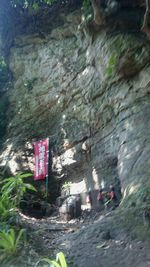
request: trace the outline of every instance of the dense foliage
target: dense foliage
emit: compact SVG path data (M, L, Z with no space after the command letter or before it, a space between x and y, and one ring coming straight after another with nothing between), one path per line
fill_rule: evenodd
M0 251L4 258L7 257L8 260L9 256L13 256L17 253L21 243L24 232L25 234L25 229L20 229L18 233L12 228L8 229L10 230L1 230L0 233ZM25 241L25 237L24 240L22 241Z
M0 253L1 251L0 261L1 263L7 261L7 263L12 260L12 257L16 256L19 251L20 247L25 245L26 241L26 232L25 230L20 228L19 222L17 223L18 212L18 208L21 200L25 194L26 190L35 190L33 186L32 185L28 183L24 183L24 179L29 177L32 175L30 174L18 174L17 176L4 179L3 178L1 182L0 197Z
M2 179L1 183L0 196L0 266L16 266L16 262L21 262L25 259L26 263L27 259L24 253L28 250L30 239L28 236L28 229L21 228L21 221L19 215L19 205L23 197L27 190L35 191L35 188L30 184L23 181L28 178L32 175L30 174L19 174L14 177L10 177L8 178ZM41 266L40 263L43 262L47 264L46 266L67 267L66 259L62 251L56 254L56 260L52 260L48 258L38 260L35 266ZM24 266L23 264L18 266ZM30 253L29 256L30 259Z
M3 182L3 185L1 191L4 198L7 197L11 199L11 204L12 202L14 203L16 207L18 207L20 203L23 198L23 197L27 190L29 190L36 191L36 190L31 184L27 183L24 182L24 179L32 176L30 175L32 174L19 174L14 177L5 178Z
M31 184L27 183L24 182L24 179L31 177L31 174L19 174L14 177L5 178L1 183L0 198L0 222L8 220L11 217L15 214L16 208L18 208L20 203L23 198L23 197L27 190L29 190L36 191L34 187Z

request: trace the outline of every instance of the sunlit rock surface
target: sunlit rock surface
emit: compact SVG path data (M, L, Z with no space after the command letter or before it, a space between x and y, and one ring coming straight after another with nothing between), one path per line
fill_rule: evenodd
M28 166L33 170L32 155L32 147L28 150L26 144L46 137L50 137L52 148L53 169L58 177L66 177L67 181L72 181L74 187L73 192L85 191L89 188L98 189L100 185L105 186L112 184L118 187L120 182L123 190L130 186L135 187L141 182L146 181L150 174L150 147L149 143L150 135L150 128L149 124L150 118L150 46L140 38L130 34L115 34L111 36L103 31L100 31L92 38L79 27L80 21L79 12L63 17L63 25L55 28L42 39L38 34L17 36L10 52L10 67L14 78L13 87L9 93L10 109L10 119L8 127L8 143L14 151L19 147L22 159L22 169ZM5 157L1 156L1 165L7 164L14 172L18 171L18 165L12 168L10 163L13 157L5 149ZM83 186L75 187L76 182Z

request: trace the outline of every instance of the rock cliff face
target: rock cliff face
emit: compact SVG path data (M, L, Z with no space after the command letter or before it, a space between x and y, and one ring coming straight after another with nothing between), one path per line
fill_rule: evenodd
M10 68L14 78L13 89L9 91L9 116L11 120L8 125L8 139L2 155L1 165L7 164L13 172L29 168L33 169L32 152L32 142L49 136L51 145L53 162L53 170L57 176L64 177L73 183L72 187L74 191L85 191L89 188L98 189L100 185L106 185L113 184L121 187L125 194L132 194L143 183L147 184L150 173L150 147L149 143L150 135L150 128L149 124L150 118L150 45L137 35L118 33L109 34L104 30L99 30L91 35L86 29L79 27L81 15L78 11L69 15L61 14L62 25L54 28L47 35L41 36L37 34L17 36L10 52Z

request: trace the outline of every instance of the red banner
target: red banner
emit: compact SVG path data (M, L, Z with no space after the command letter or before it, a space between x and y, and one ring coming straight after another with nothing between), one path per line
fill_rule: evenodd
M38 142L34 143L34 163L35 161L34 168L34 180L41 180L45 179L45 178L48 173L48 158L49 150L48 152L49 146L49 139L47 138L48 139L41 140Z

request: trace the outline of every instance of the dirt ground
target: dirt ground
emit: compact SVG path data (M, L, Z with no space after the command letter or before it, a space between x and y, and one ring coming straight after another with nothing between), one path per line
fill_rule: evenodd
M63 220L58 216L53 216L43 219L36 219L21 215L22 217L22 223L26 225L29 230L31 251L30 249L31 258L37 259L39 256L54 259L57 252L62 251L65 253L67 259L68 267L145 267L150 267L150 243L131 239L127 231L120 226L120 224L113 220L114 212L99 213L94 211L85 211L80 220L77 219L67 222ZM30 262L27 266L33 266Z

